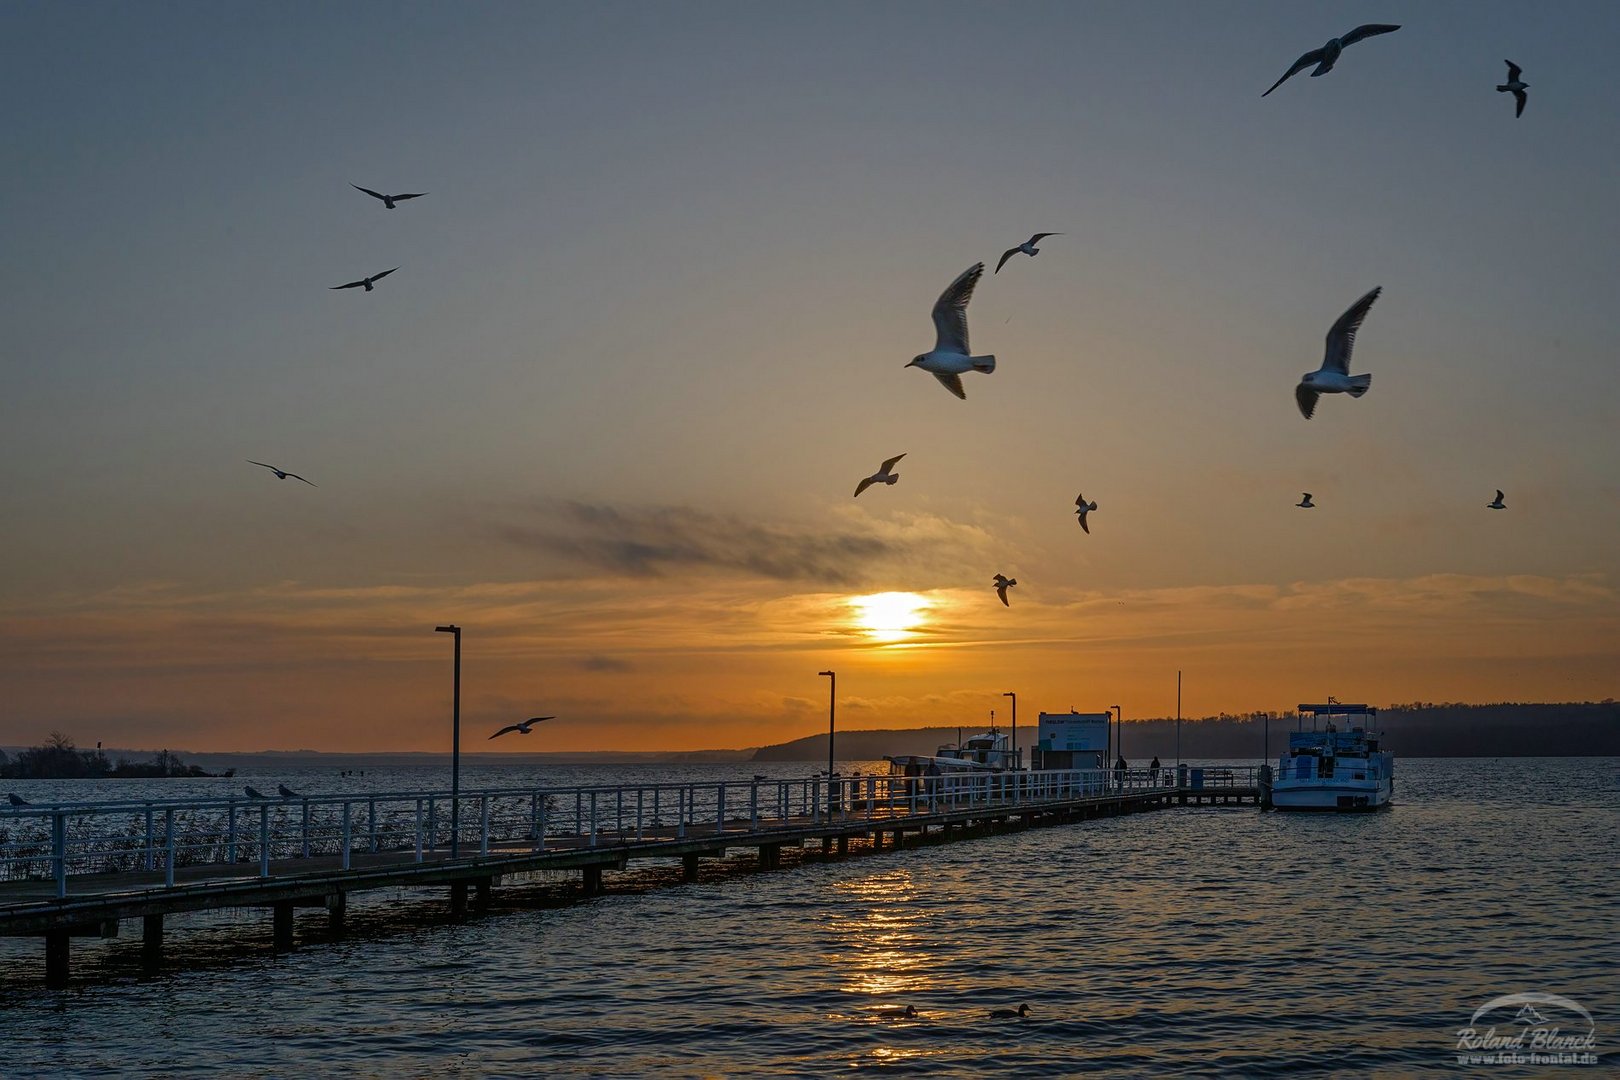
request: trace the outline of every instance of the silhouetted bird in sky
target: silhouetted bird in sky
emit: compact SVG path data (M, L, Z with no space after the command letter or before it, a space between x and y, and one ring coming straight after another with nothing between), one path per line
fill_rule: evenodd
M1312 500L1312 493L1304 492L1302 501L1294 505L1303 508L1316 508Z
M1010 579L998 573L994 577L993 582L995 589L1003 604L1010 607L1007 595L1008 588L1018 585L1016 579Z
M525 735L529 734L533 725L554 718L554 716L541 716L503 727L488 738L492 740L506 734L514 732Z
M289 788L283 784L278 784L278 794L285 799L296 798L300 797L298 793Z
M383 202L386 209L392 210L396 208L396 202L413 199L424 196L429 193L405 193L393 195L385 195L376 191L351 183L351 186Z
M903 453L883 462L879 470L872 475L860 481L854 493L856 498L873 483L880 483L891 485L896 484L899 478L898 474L891 472L892 467L906 455Z
M251 460L252 459L246 459L248 463L257 465L271 470L278 479L284 480L290 478L298 479L312 486L317 486L300 475L288 472L271 465Z
M1303 54L1285 74L1261 96L1266 96L1291 77L1312 64L1318 64L1317 69L1311 73L1313 78L1325 74L1333 68L1344 48L1368 37L1400 30L1399 24L1364 24L1337 38L1331 39L1322 47Z
M905 367L918 366L934 375L952 394L966 400L960 377L965 371L994 372L996 356L970 356L969 336L965 310L984 268L983 262L974 265L957 277L944 291L934 305L931 316L936 328L936 344L932 351L913 358Z
M270 797L250 786L245 786L245 792L250 798L259 799L267 799Z
M11 806L19 807L31 805L30 803L14 793L8 793L8 800Z
M1319 395L1325 393L1349 393L1354 399L1364 395L1370 386L1371 374L1349 376L1348 367L1357 331L1368 311L1381 292L1381 287L1375 287L1361 298L1335 322L1327 334L1324 359L1320 370L1303 375L1295 391L1297 404L1305 419L1311 419Z
M1006 251L1001 257L994 273L999 273L999 271L1012 256L1021 252L1032 257L1039 254L1039 250L1035 245L1044 238L1055 235L1064 235L1058 232L1045 232L1035 234L1027 241Z
M997 1009L991 1010L989 1014L991 1018L998 1019L1022 1019L1026 1017L1029 1010L1028 1004L1021 1004L1016 1010L1012 1009Z
M373 291L373 286L375 282L401 268L396 267L389 270L383 271L365 278L329 288L331 290L337 290L363 287L365 291Z
M1076 512L1078 522L1083 531L1089 535L1089 526L1087 520L1088 513L1097 509L1097 502L1087 502L1084 498L1082 493L1076 499Z
M1500 92L1511 92L1517 102L1515 116L1522 116L1527 100L1526 90L1529 85L1521 80L1521 69L1511 61L1505 61L1508 69L1508 83L1497 85L1496 90Z
M1505 509L1504 494L1499 488L1495 494L1495 500L1486 506L1492 509Z

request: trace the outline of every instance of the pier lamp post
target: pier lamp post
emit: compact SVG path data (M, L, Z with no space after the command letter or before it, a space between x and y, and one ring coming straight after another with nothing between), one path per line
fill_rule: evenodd
M1115 733L1116 750L1115 761L1123 757L1122 711L1120 704L1110 705L1110 710L1114 712L1116 716ZM1114 762L1110 762L1110 768Z
M1020 767L1017 748L1016 731L1016 700L1017 696L1015 692L1006 692L1001 695L1012 699L1012 724L1011 747L1015 770Z
M834 731L836 684L836 671L828 670L817 673L818 675L828 677L830 681L829 688L829 739L827 781L827 817L830 825L832 818L832 799L834 768Z
M436 626L435 631L454 634L453 716L452 762L451 859L459 858L459 750L460 716L461 646L461 629L457 624Z

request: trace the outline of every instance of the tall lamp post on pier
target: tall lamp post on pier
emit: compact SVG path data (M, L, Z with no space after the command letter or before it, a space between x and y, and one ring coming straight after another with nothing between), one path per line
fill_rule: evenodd
M1115 740L1116 746L1116 760L1123 758L1122 710L1120 704L1110 705L1110 710L1116 714L1116 736Z
M834 768L834 733L836 682L836 671L828 670L817 673L830 679L829 690L829 737L827 783L827 813L828 823L832 822L832 800Z
M460 711L461 649L461 629L458 624L436 626L435 631L454 634L453 715L452 766L451 849L451 859L459 858L459 757Z
M1015 692L1006 692L1002 695L1012 699L1011 745L1013 760L1015 770L1019 768L1016 733L1016 700L1017 696Z

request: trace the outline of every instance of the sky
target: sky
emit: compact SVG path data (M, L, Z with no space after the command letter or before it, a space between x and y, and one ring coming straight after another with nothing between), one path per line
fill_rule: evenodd
M820 3L9 5L0 10L7 171L0 211L0 745L30 745L57 728L86 744L203 749L442 750L448 746L452 622L463 626L463 712L470 738L531 714L559 717L508 750L689 749L766 745L825 729L828 669L837 670L841 728L975 725L1018 692L1021 709L1173 716L1178 669L1188 716L1318 701L1585 700L1614 696L1620 665L1620 373L1612 338L1620 228L1620 90L1610 74L1620 7L1605 3ZM928 310L951 279L1038 231L1062 232L982 281L967 311L974 351L999 357L995 373L965 375L965 402L905 363L934 345ZM1339 313L1378 284L1351 366L1376 378L1365 398L1326 397L1307 423L1291 395ZM1403 26L1348 48L1333 71L1259 96L1301 53L1368 20ZM849 494L885 458L904 452L898 485ZM1503 59L1522 66L1530 104L1516 121ZM348 185L430 194L390 211ZM373 293L328 288L398 265ZM1099 503L1086 536L1072 516L1077 492ZM1019 579L1005 608L990 587L996 572ZM249 459L296 471L318 486L278 480Z

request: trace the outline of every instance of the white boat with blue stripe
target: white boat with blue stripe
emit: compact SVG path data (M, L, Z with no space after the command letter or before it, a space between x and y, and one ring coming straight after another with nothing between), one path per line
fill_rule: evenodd
M1272 787L1272 804L1277 810L1370 811L1384 808L1391 803L1393 789L1394 753L1380 748L1380 733L1375 730L1377 709L1363 704L1342 704L1329 697L1327 704L1299 704L1297 731L1290 733L1288 750L1280 757Z

